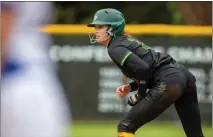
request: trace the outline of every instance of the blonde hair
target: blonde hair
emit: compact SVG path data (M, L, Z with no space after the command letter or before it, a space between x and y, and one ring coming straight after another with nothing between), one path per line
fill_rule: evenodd
M138 39L131 35L125 32L122 34L122 35L129 38L134 38L132 39L138 40Z

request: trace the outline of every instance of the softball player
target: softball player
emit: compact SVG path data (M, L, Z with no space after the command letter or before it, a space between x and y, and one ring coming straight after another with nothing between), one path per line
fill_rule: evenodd
M122 72L126 76L134 81L132 83L118 87L116 93L122 98L130 92L137 90L137 93L129 98L128 103L132 107L128 113L123 118L118 125L118 137L134 137L134 134L140 127L156 118L170 106L174 104L182 124L187 137L204 137L201 128L201 121L196 88L195 84L196 80L194 75L188 71L188 69L174 60L170 55L157 52L152 49L143 43L124 34L125 23L125 19L123 14L115 9L100 9L95 14L92 23L88 24L88 27L94 27L95 29L94 36L90 36L91 43L99 43L106 46L110 57L115 64Z

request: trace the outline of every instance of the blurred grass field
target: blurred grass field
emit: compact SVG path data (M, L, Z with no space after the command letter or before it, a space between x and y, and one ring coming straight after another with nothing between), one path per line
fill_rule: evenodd
M70 130L72 137L117 137L117 125L118 121L73 121L72 126L70 129ZM183 130L181 125L179 123L171 122L152 122L145 125L136 132L135 137L186 137ZM203 130L205 137L212 137L212 126L203 125Z

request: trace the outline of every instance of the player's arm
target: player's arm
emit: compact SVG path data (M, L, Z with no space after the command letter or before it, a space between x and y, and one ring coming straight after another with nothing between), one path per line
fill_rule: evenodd
M136 83L135 81L130 83L129 84L131 88L131 92L132 91L138 90L138 83Z
M12 10L12 2L1 2L1 61L5 55L6 45L6 43L8 39L11 26L12 22L13 22L14 16Z
M138 83L135 81L134 81L130 83L128 83L128 79L130 79L128 77L124 75L124 80L126 84L127 82L131 89L130 91L132 92L138 89Z
M129 69L136 74L134 77L137 80L147 80L148 76L149 67L147 63L141 59L136 55L129 50L124 46L120 45L118 45L111 49L110 54L109 54L114 61L122 66L123 66Z

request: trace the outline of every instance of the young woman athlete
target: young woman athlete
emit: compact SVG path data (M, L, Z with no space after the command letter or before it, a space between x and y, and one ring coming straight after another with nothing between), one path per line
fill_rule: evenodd
M137 93L129 98L128 103L132 107L129 111L118 124L118 137L134 137L134 134L140 127L156 118L170 106L174 104L175 107L183 126L185 133L187 137L204 137L201 126L201 119L197 96L196 81L195 76L185 67L177 62L168 54L157 52L152 49L143 43L135 39L125 35L124 31L125 25L125 19L123 14L117 10L108 8L99 10L95 13L92 23L88 24L88 27L94 27L95 29L94 36L90 36L91 43L99 43L106 46L110 57L112 60L122 72L126 76L134 81L129 84L123 85L117 88L117 95L122 98L130 92L137 90Z

